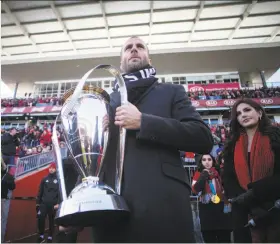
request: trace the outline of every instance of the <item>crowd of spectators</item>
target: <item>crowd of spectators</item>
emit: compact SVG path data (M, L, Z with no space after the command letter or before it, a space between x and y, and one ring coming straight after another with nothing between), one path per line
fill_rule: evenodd
M25 129L17 130L17 132L16 136L19 142L19 144L17 148L16 149L16 154L19 158L23 157L37 154L47 152L52 150L52 138L51 140L52 135L53 123L48 123L50 124L45 124L40 126L36 125L29 126ZM1 136L5 133L9 131L1 130ZM59 132L61 128L57 128L58 132L58 138L60 134ZM61 144L64 142L60 142Z
M32 107L39 106L37 107L44 106L58 106L62 105L62 99L57 97L42 97L32 98L30 97L31 93L27 98L27 93L24 98L5 98L1 99L1 107Z
M255 89L229 90L219 90L205 91L187 92L188 95L191 100L211 100L228 99L249 98L263 98L280 97L280 87L270 88L266 88L262 87L264 88Z
M263 98L280 97L280 87L276 87L274 88L262 88L254 89L226 90L219 90L205 91L187 92L188 96L191 100L208 100L231 99L236 99L244 97L249 98ZM24 98L5 98L1 100L1 107L18 107L39 106L58 106L62 105L62 98L58 97L41 97L31 98L31 92L28 96L26 93Z

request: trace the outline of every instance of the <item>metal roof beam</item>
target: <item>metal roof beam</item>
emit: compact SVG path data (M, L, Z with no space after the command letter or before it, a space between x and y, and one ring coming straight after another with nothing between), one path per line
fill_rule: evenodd
M110 48L114 48L113 47L110 34L108 22L106 15L105 7L102 0L100 1L99 1L102 12L103 20L104 18L105 28L107 32L107 38L109 42Z
M151 44L152 28L153 26L153 19L154 5L154 1L150 1L150 13L149 28L149 32L148 45L150 48Z
M7 51L3 50L3 47L1 47L1 53L7 56L11 56Z
M188 43L191 43L192 37L192 36L195 31L196 26L199 21L201 13L202 13L204 7L205 1L201 1L200 4L200 8L197 10L196 17L193 24L191 32L189 36Z
M2 2L1 6L3 7L4 11L8 14L11 19L22 32L24 36L26 36L30 41L33 46L36 47L37 51L41 54L42 54L42 52L31 37L30 35L24 27L15 16L11 11L9 7L6 2Z
M220 3L208 4L204 7L206 8L219 7L234 6L242 4L247 4L248 0L247 2L243 0L244 1L239 0L241 1L236 0L236 1L229 2L227 1L221 1ZM88 1L74 2L69 1L69 2L65 4L60 4L56 6L62 7L79 6L87 5L90 3L97 3L97 1L92 1L86 0ZM187 9L198 9L198 6L188 6L184 7L171 7L167 9L166 8L162 8L154 9L155 12L168 11L178 10ZM36 7L32 7L16 9L13 9L13 12L19 12L29 10L41 10L50 8L47 6L38 6ZM140 10L138 11L131 11L127 14L132 13L136 13L149 12L149 10ZM107 14L107 16L116 15L123 15L122 11L121 13ZM113 2L115 1L110 1Z
M265 42L269 42L273 41L276 36L280 33L280 27L276 28L272 33L271 36L264 41Z
M77 50L70 35L69 34L67 29L64 23L58 10L57 10L53 1L49 1L50 6L56 17L63 30L63 31L72 47L75 52L77 52Z
M250 3L247 7L241 17L238 21L235 27L235 28L230 34L228 38L228 42L230 42L233 38L236 32L238 31L242 24L250 14L250 13L255 5L257 4L257 0L253 1L251 4Z

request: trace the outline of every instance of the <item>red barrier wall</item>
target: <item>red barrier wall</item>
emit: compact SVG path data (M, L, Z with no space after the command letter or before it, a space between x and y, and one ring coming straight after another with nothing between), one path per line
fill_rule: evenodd
M36 218L36 213L35 208L36 204L35 200L11 200L10 205L8 218L6 230L5 240L14 240L19 239L32 234L36 233L37 229ZM32 197L36 197L38 192L38 188L42 178L48 174L48 167L43 169L32 173L16 181L16 188L13 192L13 197L25 197L29 196Z
M36 242L37 235L30 238L25 238L26 237L33 234L37 233L37 223L35 207L36 205L36 200L11 200L10 205L9 213L6 230L5 241L10 241L12 242L24 238L26 239L21 242ZM13 197L36 197L38 192L39 185L43 177L45 177L48 173L48 167L34 172L21 178L16 181L16 188L13 192ZM77 242L82 243L86 243L91 242L91 228L86 228L80 233L79 233Z

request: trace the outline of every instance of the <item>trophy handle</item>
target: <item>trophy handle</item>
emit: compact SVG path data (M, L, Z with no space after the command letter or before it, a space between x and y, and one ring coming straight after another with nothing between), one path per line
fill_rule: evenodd
M121 101L121 105L124 105L128 103L127 96L127 90L125 82L121 74L118 69L117 69L111 65L105 65L101 64L88 71L82 78L79 82L70 100L66 106L65 109L61 115L66 117L69 113L74 107L80 96L83 90L84 85L86 81L90 75L94 70L98 70L103 69L109 71L114 77L117 80L119 87ZM116 169L115 188L116 191L120 196L121 192L121 186L123 171L124 155L125 145L126 133L126 129L121 127L120 126L119 135L119 155L117 154L119 158L116 161ZM62 161L61 163L61 168L62 166ZM65 189L63 190L66 192ZM62 173L63 175L63 170ZM65 188L65 184L64 187Z

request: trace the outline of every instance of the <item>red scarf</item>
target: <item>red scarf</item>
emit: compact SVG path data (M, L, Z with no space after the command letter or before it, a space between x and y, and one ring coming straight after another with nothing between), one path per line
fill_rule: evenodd
M214 178L215 183L214 187L215 187L216 194L221 198L219 199L223 199L223 188L221 184L221 179L219 174L217 170L213 167L210 169L210 173L209 180L213 180ZM204 190L202 194L202 195L207 194L212 194L212 192L209 185L208 181L206 181ZM201 173L198 171L196 171L194 176L193 179L195 181L197 181L199 178ZM194 188L192 186L193 191L195 192Z
M248 189L247 186L250 183L272 175L274 167L274 154L271 149L269 137L263 135L258 131L256 131L252 143L250 153L250 172L248 165L248 138L247 134L241 134L235 146L234 157L234 165L238 181L241 187L246 190Z

